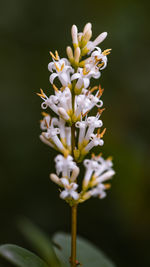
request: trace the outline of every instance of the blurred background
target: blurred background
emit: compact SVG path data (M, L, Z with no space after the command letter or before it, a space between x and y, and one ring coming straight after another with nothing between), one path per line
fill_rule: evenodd
M145 267L150 266L149 254L150 240L150 182L149 175L150 169L149 154L149 119L150 79L149 68L150 56L149 51L150 41L149 12L148 1L91 1L87 0L79 1L58 1L0 0L0 57L1 61L0 78L1 101L0 110L1 140L0 181L0 243L13 243L30 248L21 235L16 226L16 216L25 215L51 235L58 230L70 232L70 209L58 196L58 189L49 179L49 173L54 171L53 157L57 154L48 147L41 143L38 137L40 133L39 124L41 117L41 100L36 95L40 87L47 92L53 92L49 82L49 74L47 66L50 61L49 51L58 50L61 57L66 56L65 51L66 46L71 44L71 38L70 31L72 24L76 24L81 32L84 24L90 21L93 26L93 38L103 31L108 31L108 37L101 45L101 49L112 48L108 66L103 72L99 82L105 88L103 99L106 110L103 114L102 119L107 130L104 139L106 144L100 149L95 149L96 154L102 151L105 157L112 155L114 160L114 167L116 174L112 182L112 187L105 200L92 199L79 207L78 214L78 233L98 246L115 262L118 267ZM0 266L12 266L0 260Z

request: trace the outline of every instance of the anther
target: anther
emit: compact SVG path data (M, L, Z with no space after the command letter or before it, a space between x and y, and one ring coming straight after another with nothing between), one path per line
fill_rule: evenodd
M54 61L55 66L57 71L60 72L60 70L56 63Z
M104 138L103 137L106 131L106 127L102 132L101 134L100 132L100 138Z
M42 89L40 87L40 92L42 93L36 93L37 95L41 97L46 98L46 97Z
M47 117L45 116L49 116L49 114L45 112L40 113L43 115L41 116Z
M107 49L105 50L101 53L105 56L110 54L110 51L113 49Z
M100 84L98 90L99 88L99 96L103 96L102 95L104 91L105 90L101 88L101 86Z
M105 108L102 109L98 108L98 113L101 115L105 109Z
M65 65L64 62L61 67L60 71L62 71Z
M92 93L99 88L97 87L99 86L94 86L90 91L90 93Z
M54 85L56 84L52 84L53 88L56 92L59 92L58 88Z

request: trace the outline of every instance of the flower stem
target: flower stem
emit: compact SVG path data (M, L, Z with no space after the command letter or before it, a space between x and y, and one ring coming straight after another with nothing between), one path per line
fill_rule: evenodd
M77 227L77 205L75 205L71 207L72 224L71 227L71 267L76 267L76 243Z

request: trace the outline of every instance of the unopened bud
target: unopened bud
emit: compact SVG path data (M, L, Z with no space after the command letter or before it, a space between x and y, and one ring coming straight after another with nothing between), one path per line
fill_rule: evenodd
M72 172L72 174L70 178L70 181L73 182L74 182L79 174L79 170L80 171L78 167L76 166L75 166Z
M76 25L73 25L71 29L72 40L74 47L77 47L78 45L78 40L77 36L78 34L78 30Z
M82 39L82 41L81 46L84 47L85 47L87 43L88 43L92 36L92 32L93 31L90 30L86 31Z
M45 144L51 147L52 148L54 148L54 145L48 140L42 135L44 134L42 134L39 136L41 141Z
M107 36L107 32L104 32L102 33L94 40L93 45L96 46L100 44L100 43L104 41L104 40Z
M51 175L50 173L50 178L52 181L60 186L62 186L61 182L57 175L52 173Z
M77 47L75 48L74 57L75 63L78 64L79 62L79 60L81 52L79 47Z
M73 61L74 60L72 48L69 46L66 48L66 52L68 57L70 61Z
M87 23L84 28L83 31L83 36L87 31L91 30L92 26L92 24L91 23Z

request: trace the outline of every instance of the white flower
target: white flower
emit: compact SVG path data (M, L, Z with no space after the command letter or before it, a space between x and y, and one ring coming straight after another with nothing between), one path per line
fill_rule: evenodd
M111 159L103 160L105 159L100 156L97 156L96 158L95 156L90 160L84 160L84 165L86 169L85 175L83 181L83 188L86 188L91 180L91 187L97 186L97 185L102 183L110 179L115 173L113 169L112 168L112 163Z
M88 117L86 121L87 121L88 130L87 131L85 137L86 140L89 140L93 133L96 128L98 128L102 127L103 124L101 120L99 120L99 118L100 114L98 112L97 116L92 116Z
M57 61L53 60L53 62L51 62L48 64L48 68L50 72L56 71L56 73L52 73L50 76L50 82L52 85L54 80L57 76L58 77L63 87L64 86L68 86L70 83L71 85L70 74L74 72L73 68L70 65L69 61L65 58L61 59L60 59Z
M79 128L79 133L78 144L81 144L84 139L85 135L85 131L86 131L87 124L86 120L84 121L83 122L81 118L81 121L76 122L75 126L78 128Z
M48 130L46 129L50 126L51 118L49 114L43 112L42 115L44 116L43 120L40 121L40 126L41 130Z
M41 105L42 109L47 109L45 108L50 107L52 111L54 111L56 114L61 116L64 120L69 121L70 119L70 118L67 112L70 112L68 111L72 110L72 98L70 90L68 87L65 87L63 91L58 90L54 85L55 91L55 95L52 95L48 98L41 88L41 92L37 94L42 98L43 102Z
M97 197L97 196L101 199L102 199L106 197L105 186L102 184L98 184L98 186L94 188L90 191L90 194L95 197Z
M57 155L59 156L56 156L55 160L56 166L56 172L59 176L60 173L62 173L62 176L65 177L70 178L70 174L76 166L76 164L73 160L73 157L69 155L65 158L65 157L61 155Z
M88 111L90 111L95 105L98 109L99 108L103 106L103 102L100 98L102 94L100 90L101 88L98 90L97 91L95 95L91 93L90 89L89 91L83 88L82 90L82 94L81 94L78 96L76 96L76 113L82 112L83 114L87 112Z
M46 132L43 132L41 136L40 137L41 140L46 144L50 143L52 147L56 146L57 149L63 153L65 153L66 150L64 146L60 140L58 136L60 133L60 129L55 127L54 126L55 123L54 122L58 119L54 118L51 121L51 123L49 127L48 127Z
M70 90L68 87L65 87L63 91L59 91L61 90L55 92L56 98L57 98L57 102L59 107L63 107L66 111L72 109L72 98Z
M66 123L60 116L59 120L58 118L53 118L51 122L51 123L53 126L53 127L57 126L60 130L60 137L63 141L66 137L65 130L65 123Z
M58 101L58 97L56 95L52 95L48 98L46 94L44 93L42 89L40 89L40 93L37 93L38 97L39 95L43 101L41 105L42 109L47 109L45 108L50 107L57 115L58 113L58 106L57 108Z
M85 68L78 68L77 73L73 74L71 78L71 81L78 79L77 84L76 82L76 87L77 89L81 89L82 87L87 88L88 88L90 83L90 80L93 76L93 78L98 79L100 76L99 68L96 66L91 67L90 63L89 65L88 63Z
M100 67L100 70L104 69L107 65L107 57L104 52L104 55L99 47L94 48L96 49L93 53L92 51L91 58L94 63L95 61L96 66L97 64L98 66L99 67ZM100 66L98 64L100 63L101 66Z
M81 144L85 138L86 142L87 140L88 142L91 137L95 129L98 128L102 127L103 124L101 120L99 120L100 114L101 113L97 113L97 114L98 115L94 116L87 117L87 115L84 122L81 117L81 121L76 122L75 126L78 128L79 128L79 133L78 144ZM86 130L87 128L87 132Z
M101 136L97 134L91 134L90 140L91 140L85 148L86 154L88 152L94 147L100 145L98 146L103 146L104 142L101 138Z
M91 102L89 98L84 94L81 94L75 97L75 114L77 118L81 113L84 114L85 112L85 110L89 109L91 105Z
M112 160L108 158L109 159L105 160L101 157L95 157L95 160L98 162L99 166L98 170L94 172L96 173L94 175L96 178L97 182L101 182L106 181L110 177L114 175L114 172L112 168L111 169L112 165Z
M60 198L64 199L69 198L73 198L74 200L78 200L79 196L79 195L76 191L76 190L78 187L78 185L77 184L72 182L73 183L69 183L68 179L64 178L61 178L60 180L62 184L65 189L66 190L63 190L60 194Z
M82 94L76 96L75 99L75 115L77 118L80 114L84 114L88 112L95 106L99 108L102 107L103 103L102 100L100 100L101 95L98 89L95 95L90 92L90 89L89 91L84 88L82 90Z
M88 185L94 171L98 170L99 166L98 162L97 162L93 160L84 160L84 165L86 168L85 177L84 175L83 184L83 188L86 188Z

